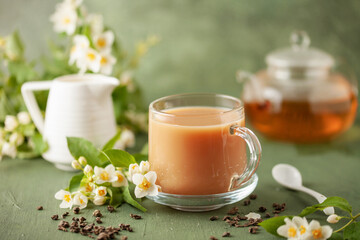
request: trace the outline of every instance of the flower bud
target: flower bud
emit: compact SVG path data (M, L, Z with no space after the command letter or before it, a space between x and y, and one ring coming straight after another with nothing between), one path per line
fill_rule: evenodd
M85 157L81 156L80 156L78 160L78 161L82 166L86 166L87 165L87 161Z
M5 119L5 131L9 131L9 132L13 131L17 128L19 124L16 117L11 115L7 115Z
M11 144L15 144L13 145L17 146L21 145L24 141L24 137L23 135L16 132L13 132L10 136L9 140Z
M16 147L13 144L6 142L5 141L2 147L2 154L5 155L10 156L8 157L14 158L16 157L17 151Z
M339 216L335 214L331 214L327 219L327 222L332 223L337 223L340 219L340 217Z
M82 168L78 161L74 160L73 160L71 165L72 165L73 168L78 170L82 170Z
M17 114L17 118L18 118L20 124L25 125L29 124L30 122L31 124L31 118L29 114L30 113L23 111L25 112L21 112Z
M94 198L93 203L96 205L101 205L105 204L106 200L106 198L104 197L100 197L98 196Z
M93 169L90 165L86 165L84 169L84 174L87 175L92 175L93 173Z

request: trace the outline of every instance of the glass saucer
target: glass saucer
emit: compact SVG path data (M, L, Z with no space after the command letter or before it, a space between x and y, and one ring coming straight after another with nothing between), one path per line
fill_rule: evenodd
M217 209L229 204L237 202L245 198L253 192L256 187L258 182L258 177L255 173L248 181L242 184L240 188L232 191L224 193L207 195L182 195L165 193L161 192L156 196L147 196L148 199L150 199L159 204L165 205L181 211L198 212L209 211Z

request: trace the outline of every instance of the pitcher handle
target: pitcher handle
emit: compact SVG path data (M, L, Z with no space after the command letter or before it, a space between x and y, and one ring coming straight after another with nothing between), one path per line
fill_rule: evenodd
M37 81L35 82L28 82L23 84L21 88L22 95L24 99L25 104L32 118L35 125L38 129L41 134L43 134L44 126L44 119L41 113L38 103L37 103L33 92L36 91L45 90L49 90L52 84L52 81Z
M232 125L230 128L230 134L238 136L244 139L248 146L250 151L250 156L248 159L246 167L242 175L240 176L234 176L231 181L230 186L228 190L231 191L236 189L246 182L252 177L256 170L260 160L262 151L260 143L257 137L256 136L250 129L236 125Z

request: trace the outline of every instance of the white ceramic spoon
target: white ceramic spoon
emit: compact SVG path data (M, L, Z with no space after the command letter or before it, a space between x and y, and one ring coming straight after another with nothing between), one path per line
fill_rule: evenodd
M325 196L313 190L303 186L302 183L302 178L301 174L298 169L291 165L287 164L278 164L273 167L272 171L272 175L275 180L280 184L290 189L301 191L306 193L316 198L319 203L322 203L326 198ZM334 209L333 207L329 207L323 210L325 214L329 215L334 214Z

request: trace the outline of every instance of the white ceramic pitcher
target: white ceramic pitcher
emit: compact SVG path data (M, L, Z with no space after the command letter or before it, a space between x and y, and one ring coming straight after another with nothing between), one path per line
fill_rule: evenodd
M43 158L55 164L56 167L63 170L72 170L71 163L73 158L68 150L66 137L81 137L93 142L98 148L102 145L116 133L116 125L111 94L113 90L119 83L116 78L94 74L87 74L83 75L68 75L59 77L51 81L47 81L29 82L22 85L22 93L25 103L32 118L36 126L49 146L48 151L43 154ZM33 91L47 90L50 89L46 107L45 120L44 120L34 96Z

